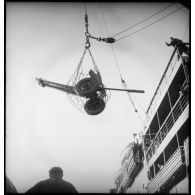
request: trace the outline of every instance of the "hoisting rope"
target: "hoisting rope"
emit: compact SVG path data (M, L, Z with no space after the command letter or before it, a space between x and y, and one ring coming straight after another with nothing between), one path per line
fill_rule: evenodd
M88 18L86 6L86 2L84 5L85 11L84 17L85 27L85 34L86 40L84 50L79 62L76 68L76 69L71 77L68 82L68 85L72 86L76 86L77 83L82 79L87 77L89 73L86 74L83 70L83 68L82 66L84 58L87 52L89 52L89 55L92 61L93 65L93 70L96 74L100 72L99 71L92 54L90 50L90 46L91 46L89 39L90 38L90 34L88 28L89 24L88 22ZM78 90L77 92L76 87L74 87L74 91L79 95ZM98 75L101 80L101 76L99 73ZM82 102L82 99L81 100Z
M119 66L116 56L115 51L113 45L111 45L112 51L115 61L115 63L117 67L120 77L123 88L127 89L127 86L124 79L123 80L122 76ZM130 93L128 91L127 93L130 101L133 106L135 113L137 113L138 116L140 120L144 126L145 128L145 123L141 117L138 111L138 110L135 105L132 98L131 97ZM100 3L99 4L101 12L104 22L108 36L110 36L107 23L106 22L106 21L103 10Z
M185 35L186 37L187 29L189 29L189 19L185 29L184 34L182 38L182 41L184 41Z
M189 13L188 13L183 9L180 10L187 15L188 17L189 15ZM179 4L175 6L180 7L181 5L179 2L175 4ZM184 5L183 7L185 8Z
M86 1L84 5L85 5L85 19L86 33L85 32L86 38L86 47L90 47L89 38L90 38L94 39L98 41L102 41L108 43L114 43L116 40L112 37L103 38L99 37L95 37L90 34L88 30L88 24L89 26L88 21L87 10L86 5Z
M87 10L86 5L86 1L84 5L85 5L85 26L86 30L85 34L86 38L85 46L85 50L89 50L88 51L92 60L94 66L94 70L97 72L99 72L99 70L96 64L92 54L90 50L90 46L91 46L89 39L89 38L93 38L90 34L88 28L89 25L88 20Z
M122 76L119 66L116 56L115 51L113 46L111 44L112 51L115 61L115 63L116 65L120 76L121 82L124 88L127 89L127 86L123 78L122 77ZM144 126L146 126L144 121L139 114L139 113L133 101L129 92L127 92L127 94L132 105L133 105L135 113L137 113L138 117L142 123L144 128L146 127ZM101 12L104 22L108 36L110 36L110 34L108 29L108 25L107 25L103 10L103 7L102 9L100 2L99 4ZM121 157L124 151L131 146L131 143L127 145L122 151L119 158L119 162L121 159ZM116 175L121 169L121 168L114 174Z
M115 42L119 42L118 41L130 36L137 33L138 32L143 30L160 21L167 17L180 10L182 7L179 7L179 8L170 13L159 19L151 23L150 24L143 27L131 33L120 38L115 41Z
M112 37L114 37L131 29L144 22L158 14L162 12L173 5L175 3L172 3L162 9L155 13L143 20L142 20L139 22L131 26L120 32L113 35Z
M90 35L88 29L89 24L88 21L88 15L87 14L86 1L84 5L85 5L85 26L86 30L85 34L86 38L85 48L88 49L89 49L90 45L89 38Z
M115 61L115 63L117 67L120 77L121 81L123 85L123 87L127 89L126 84L123 78L122 77L122 76L119 66L116 56L114 49L114 48L111 44L112 51ZM99 4L99 5L101 12L104 22L108 36L110 36L109 29L108 31L108 26L106 22L106 20L104 16L103 10L100 3ZM130 94L127 92L129 98L133 106L136 113L138 113L134 103L132 99L131 98ZM131 143L127 145L122 151L120 155L119 160L120 160L123 153L127 148L131 146ZM114 175L115 178L116 174L118 174L118 172L120 172L122 168L120 168ZM143 120L140 117L138 118L141 120ZM145 127L145 122L144 125Z
M70 79L69 79L68 83L69 83L73 80L75 80L73 84L76 84L76 80L73 78L78 78L80 70L84 57L86 53L86 48L85 48L81 58L80 59L80 60L74 73ZM75 91L76 93L76 90Z
M96 64L92 54L89 48L85 48L81 58L80 57L79 65L78 63L77 67L75 71L75 74L72 75L76 78L79 76L80 69L82 68L82 64L86 53L88 49L88 51L92 60L94 66L94 70L97 72L99 72L99 70ZM72 80L72 76L71 79L69 80Z
M96 64L92 54L89 48L88 50L90 55L93 62L94 68L94 69L98 74L99 71L98 66ZM99 75L100 77L102 76L100 75Z
M83 52L82 57L81 57L76 69L74 73L70 79L69 78L68 84L71 83L72 80L74 82L71 84L75 85L77 81L77 79L74 79L79 77L80 68L81 70L82 66L81 66L83 62L83 60L85 56L87 49L89 49L90 45L88 37L86 35L86 39L85 48ZM85 16L85 22L86 32L88 32L88 19L87 14L86 3L84 4ZM75 92L77 92L76 89Z
M129 99L131 102L133 106L135 112L142 123L143 125L144 128L145 126L145 122L142 118L138 111L138 110L135 105L133 100L129 92L127 92L127 94L129 98ZM124 88L127 89L127 86L125 81L121 78L121 82L122 82Z

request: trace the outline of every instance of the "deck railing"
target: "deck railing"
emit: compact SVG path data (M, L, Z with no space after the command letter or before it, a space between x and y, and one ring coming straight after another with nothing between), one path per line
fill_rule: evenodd
M188 95L186 96L180 96L172 109L163 123L160 129L156 135L154 139L153 139L151 144L147 150L146 155L146 159L148 163L150 159L151 159L153 155L156 151L159 146L165 138L168 133L171 129L174 124L182 113L183 111L186 107L189 101L187 100L189 99Z
M174 70L176 66L176 64L181 62L182 61L177 59L177 56L176 47L173 52L166 68L159 83L152 99L150 103L146 113L147 113L149 119L155 109L156 105L156 101L157 101L159 94L160 96L164 87L168 81Z
M184 151L183 146L180 146L173 154L165 164L163 167L150 182L147 187L148 193L154 193L158 191L171 177L171 176L179 170L185 163Z

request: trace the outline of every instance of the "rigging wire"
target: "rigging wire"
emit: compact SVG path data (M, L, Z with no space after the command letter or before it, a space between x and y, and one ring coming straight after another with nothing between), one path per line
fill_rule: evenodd
M174 13L180 10L182 7L179 7L179 8L170 13L159 19L155 21L148 25L147 25L136 31L134 31L134 32L120 38L115 41L116 42L120 40L130 36L140 31L145 29L154 24L160 21Z
M189 27L188 28L189 24L189 20L188 22L185 29L184 34L182 38L182 42L183 41L186 35L187 31L187 30Z
M128 28L118 33L113 35L112 37L114 37L128 30L133 28L138 25L144 22L158 14L162 12L173 5L175 3L172 3L170 4L164 8L157 12L146 18L147 19L142 20L136 24L131 26Z
M132 143L130 143L121 151L119 159L120 162L122 155L126 149L130 147L131 145L132 147Z
M116 56L115 51L113 46L111 44L112 51L115 61L117 67L121 80L121 82L124 88L127 89L127 86L123 78L122 77L122 76L119 66ZM130 101L133 106L135 112L137 113L140 120L144 126L145 128L145 123L139 114L137 109L132 98L131 97L130 93L127 92L128 96ZM99 4L99 5L103 19L105 24L106 30L108 34L108 36L110 36L109 33L108 27L104 14L103 9L100 3Z
M172 14L176 12L182 8L181 6L180 8L179 8L176 10L167 15L162 18L147 26L142 29L144 29L149 26L150 26L155 23L159 21ZM184 34L182 40L183 40L186 34L189 23L188 21L188 25L187 23ZM129 143L123 150L121 153L120 157L121 159L121 156L125 149L127 149L130 145ZM142 136L150 135L153 135L154 134L155 135L158 133L153 133L153 134L146 134ZM114 174L116 175L122 168L122 167ZM141 162L143 162L146 157L144 154L144 157ZM128 37L126 36L122 38ZM119 38L117 41L120 40ZM121 79L122 81L122 76Z
M144 120L141 116L140 114L139 117L140 118L141 118L142 123L145 129L146 125L146 122L147 114L142 105L132 93L132 96L135 101L140 107L144 115Z
M108 27L104 14L103 9L100 2L99 1L99 5L100 9L103 19L106 29L108 36L110 36L109 30ZM115 62L120 76L121 79L122 77L122 76L119 66L116 56L114 48L112 44L111 45L112 52L115 60Z
M137 113L137 115L143 125L143 127L145 127L145 123L141 116L140 115L137 108L136 107L132 98L130 94L130 93L127 92L127 94L129 98L129 99L131 102L133 106L135 113ZM126 83L122 78L122 83L124 88L127 89L127 87Z
M115 62L117 66L117 67L121 80L122 83L124 88L127 88L126 84L122 77L122 76L118 63L114 49L114 48L111 44L112 51L115 61ZM139 119L140 119L144 126L145 128L145 124L139 114L132 99L130 95L131 94L127 92L129 98L133 106L135 111L138 115ZM106 20L104 16L103 10L99 2L100 9L103 17L103 18L106 28L108 34L109 36L108 24L107 26ZM127 145L122 151L120 155L119 160L120 160L123 153L127 148L131 146L131 143ZM117 174L119 171L121 170L117 171Z
M87 14L87 9L86 2L84 2L84 6L85 14Z
M183 9L181 9L185 14L189 16L189 13ZM178 7L181 5L178 3L175 5ZM185 8L184 5L183 8ZM180 5L177 5L178 4Z
M108 27L104 14L103 9L100 2L99 1L99 5L100 9L104 22L108 36L110 36L109 30Z
M122 79L122 76L119 66L116 56L115 51L113 45L111 45L112 52L115 60L115 62L117 66L118 71L121 79Z
M137 105L138 103L140 107L142 111L142 112L146 114L146 112L145 112L143 107L140 103L135 97L135 96L132 95L133 99L134 98L137 103Z

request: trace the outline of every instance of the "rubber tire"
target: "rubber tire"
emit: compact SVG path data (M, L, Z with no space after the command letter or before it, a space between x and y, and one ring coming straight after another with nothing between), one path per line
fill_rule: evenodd
M84 108L87 113L87 114L92 115L96 115L101 113L104 109L106 104L105 103L103 99L99 98L93 99L95 98L92 98L90 99L85 103Z
M85 78L81 80L76 84L76 90L80 96L89 97L96 92L99 87L97 82L96 82L90 78Z

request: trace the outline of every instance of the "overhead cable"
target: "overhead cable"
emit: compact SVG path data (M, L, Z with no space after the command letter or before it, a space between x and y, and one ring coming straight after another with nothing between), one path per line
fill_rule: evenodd
M110 35L107 23L105 19L105 18L102 6L101 7L101 3L99 3L99 5L101 12L104 22L108 36L110 36Z
M85 9L85 14L87 14L87 12L86 1L84 4L84 9L85 7L84 11Z
M180 10L182 7L181 7L177 9L172 12L157 20L148 25L147 25L136 31L127 35L120 38L116 40L116 42L120 40L130 36L137 33L138 32L145 29L154 24L160 21L174 13Z
M146 113L143 107L140 103L136 98L134 95L133 97L137 103L138 103L144 114L146 114Z
M106 29L108 36L110 36L109 30L108 27L104 14L103 9L101 5L101 3L99 3L99 5L103 19ZM112 51L115 61L117 67L120 77L121 79L122 77L122 76L118 63L114 49L113 45L111 45Z
M145 126L145 122L140 115L137 108L136 107L132 98L129 92L127 92L127 94L129 98L129 99L131 102L131 103L133 106L135 113L137 113L137 115L142 123L144 128ZM122 78L121 81L123 85L124 88L127 88L127 86L124 80Z
M111 44L112 51L116 64L121 80L121 82L123 86L123 88L127 89L127 86L123 78L122 77L122 76L119 66L116 56L114 49L114 48ZM127 92L127 94L131 103L133 106L134 110L137 114L141 122L143 123L143 124L145 128L145 123L139 114L137 109L129 92ZM108 35L109 35L108 25L107 25L104 15L103 10L100 4L99 3L100 7L100 8L102 15L106 28Z
M185 9L184 5L183 7L181 10L187 15L189 16L189 12L188 12L183 9L184 7ZM177 7L180 7L181 4L177 3L177 5L176 3Z
M183 42L186 35L187 31L189 28L189 20L188 22L185 29L184 34L182 38L182 40Z
M133 28L138 25L144 22L158 14L162 12L173 5L175 3L172 3L170 4L166 7L157 12L153 14L147 18L143 20L142 20L136 24L118 33L112 36L113 37L114 37L122 33L123 33L128 30Z

